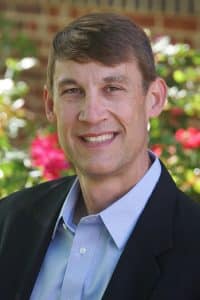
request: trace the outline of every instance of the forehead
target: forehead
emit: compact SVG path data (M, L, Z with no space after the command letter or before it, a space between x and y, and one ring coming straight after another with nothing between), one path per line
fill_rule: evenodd
M97 83L103 81L107 82L112 81L120 81L126 83L130 82L137 79L140 80L142 79L141 73L138 67L138 65L135 59L132 59L127 62L123 62L112 66L108 66L98 62L92 61L84 63L80 63L72 60L58 60L55 62L54 79L55 84L58 84L63 81L67 79L74 80L77 82L83 83L93 81L93 83Z

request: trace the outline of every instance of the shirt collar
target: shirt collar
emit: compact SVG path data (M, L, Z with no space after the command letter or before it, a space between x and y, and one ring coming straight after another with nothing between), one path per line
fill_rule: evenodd
M117 247L120 249L124 247L131 233L149 198L156 184L159 179L161 172L161 166L158 158L151 152L149 152L150 156L153 161L152 165L141 179L131 190L108 207L102 211L98 214ZM54 239L57 230L60 223L64 220L70 230L74 232L76 227L73 223L73 218L75 205L80 193L80 187L79 183L78 178L76 178L67 196L59 215L52 235L52 239Z
M135 226L137 221L141 214L160 176L161 172L161 167L160 163L158 159L154 154L150 153L150 155L154 160L151 166L140 181L127 193L118 200L101 212L100 213L101 218L106 227L113 239L118 248L123 248L125 245L131 233Z
M80 187L78 179L78 177L76 177L75 181L74 181L66 198L63 205L57 220L56 222L52 236L52 239L54 239L56 232L60 223L64 220L66 225L67 223L68 225L73 232L75 230L75 226L72 221L74 213L74 211L77 199L78 199L80 191Z

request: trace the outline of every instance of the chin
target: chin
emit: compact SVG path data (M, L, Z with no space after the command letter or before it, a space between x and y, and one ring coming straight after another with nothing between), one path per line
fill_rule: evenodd
M109 165L96 164L95 165L85 166L80 166L76 168L77 172L77 174L80 174L86 176L93 177L97 177L106 176L110 175L114 173L114 168L107 166Z

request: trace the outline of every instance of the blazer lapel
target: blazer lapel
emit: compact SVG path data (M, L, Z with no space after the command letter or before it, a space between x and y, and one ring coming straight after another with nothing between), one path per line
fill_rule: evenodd
M15 224L15 228L9 228L7 234L9 238L6 245L6 250L3 254L5 257L5 266L11 266L10 271L7 270L7 280L5 277L5 282L10 284L12 288L12 283L18 281L17 290L11 292L13 296L4 298L14 300L29 299L33 286L38 274L42 262L51 238L54 227L59 213L67 193L70 188L74 178L67 180L63 178L55 182L51 182L43 184L35 189L31 189L22 194L22 198L26 197L28 198L18 202L20 206L23 201L23 207L20 207L18 215L16 214L11 224ZM14 248L16 251L13 256L8 252L13 252ZM12 269L16 271L12 273Z
M123 299L130 300L136 299L139 300L148 300L155 287L160 275L158 260L158 256L172 247L172 237L173 215L174 215L176 200L175 202L176 187L164 166L163 165L160 179L149 200L122 254L104 295L103 300L108 300L112 299L119 300Z

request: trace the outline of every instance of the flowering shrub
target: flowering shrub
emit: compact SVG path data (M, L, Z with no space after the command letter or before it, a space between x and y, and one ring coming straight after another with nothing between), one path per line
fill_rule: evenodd
M48 180L55 179L61 176L63 172L70 168L70 166L65 157L63 152L60 148L58 142L58 138L56 133L51 133L44 136L38 136L34 138L31 144L31 152L32 164L34 167L38 167L40 168L42 173L42 177L43 177Z
M171 44L169 37L163 37L153 41L153 46L157 67L157 71L160 76L164 77L169 87L168 96L168 101L163 112L159 118L151 120L150 129L150 145L152 150L161 157L173 176L178 186L196 200L200 200L200 111L200 51L193 49L188 45L182 44Z
M28 140L34 132L37 127L32 118L33 114L28 111L25 107L25 98L29 89L25 81L20 80L20 75L23 70L33 67L38 61L32 57L23 57L26 56L32 56L35 52L35 48L29 39L24 36L20 33L13 36L13 28L11 22L5 20L0 16L1 31L0 48L1 61L0 62L0 74L2 74L0 80L0 198L12 192L25 186L30 186L38 182L38 171L32 167L27 149ZM13 49L14 51L15 58L9 57ZM26 139L23 138L25 135Z
M6 21L0 17L1 31L0 52L1 56L0 69L0 74L3 74L0 79L0 198L19 189L31 186L45 180L53 179L61 176L65 168L65 174L73 172L66 160L62 151L58 146L57 136L54 134L47 134L47 136L37 136L36 132L39 130L40 126L34 119L34 113L25 108L25 97L30 89L25 81L20 80L21 74L24 70L34 67L38 62L34 57L25 57L23 56L35 54L35 48L32 42L26 37L20 33L13 38L13 25L10 21ZM11 57L13 53L15 58Z

